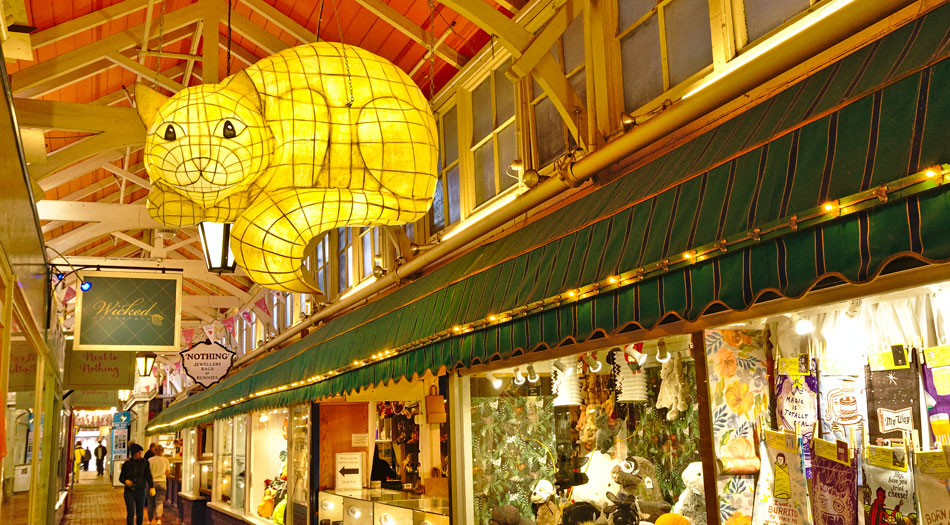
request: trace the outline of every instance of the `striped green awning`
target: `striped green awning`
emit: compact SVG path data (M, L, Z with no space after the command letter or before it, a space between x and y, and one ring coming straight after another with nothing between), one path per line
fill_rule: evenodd
M833 64L748 111L554 213L458 259L345 316L330 321L299 342L258 360L215 386L165 410L148 425L151 432L166 431L240 413L315 399L446 367L452 369L680 319L693 320L710 311L745 308L764 297L798 297L828 277L862 283L874 278L893 259L910 256L926 262L950 260L950 236L945 225L950 213L950 193L934 181L926 190L891 194L870 208L815 225L805 220L794 232L788 227L789 217L803 218L817 207L889 183L933 165L950 162L950 144L944 129L950 118L950 31L950 6L945 6ZM564 292L644 269L645 278L569 299ZM670 258L726 240L745 239L703 261L678 262ZM389 349L399 354L325 379L326 374ZM486 323L458 333L452 327ZM489 323L491 314L515 314ZM786 227L769 234L775 223Z

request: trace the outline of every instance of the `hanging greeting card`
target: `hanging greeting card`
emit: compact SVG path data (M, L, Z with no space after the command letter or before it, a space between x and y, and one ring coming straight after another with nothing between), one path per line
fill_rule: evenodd
M764 438L760 443L760 453L763 459L758 481L751 525L812 525L812 520L808 505L807 482L801 468L801 457L798 451L798 441L794 434L764 430Z
M812 480L811 503L815 525L854 525L858 523L857 506L857 468L855 458L847 444L841 441L835 442L814 438L812 444L813 475Z
M841 440L854 445L858 463L858 484L863 483L863 476L860 470L864 427L868 417L864 378L857 376L834 376L822 374L819 379L819 396L821 435L826 439Z
M868 366L865 371L867 380L868 425L869 443L881 445L884 439L902 438L902 432L916 433L915 429L920 428L919 406L920 402L919 390L916 385L918 381L918 362L914 357L915 352L910 352L906 362L906 368L896 368L881 370L875 370ZM902 345L897 345L902 355L906 355ZM907 385L914 385L910 389Z
M818 417L818 408L817 399L818 383L817 378L806 370L806 375L778 375L776 386L776 413L778 421L783 429L799 431L806 443L810 442ZM811 475L811 459L810 448L806 446L803 460L805 476L810 479Z
M950 446L950 366L934 367L928 357L928 363L922 367L923 371L923 383L926 396L925 400L928 412L928 416L934 442L942 446Z
M945 451L940 450L920 452L915 453L915 475L917 499L920 507L920 514L918 522L921 525L950 525L950 468Z
M912 523L917 522L916 507L914 500L914 479L912 473L908 467L906 450L902 447L881 447L870 445L867 449L864 465L865 483L863 490L863 507L865 518L865 525L889 525L906 523L905 518Z

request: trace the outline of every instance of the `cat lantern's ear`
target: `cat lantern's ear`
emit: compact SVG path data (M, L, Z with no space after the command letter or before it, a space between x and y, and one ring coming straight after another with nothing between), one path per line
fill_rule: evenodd
M224 89L242 96L257 110L261 110L262 106L260 96L257 89L246 72L242 70L235 74L231 78L224 87Z
M135 84L134 92L135 96L136 108L140 117L147 128L151 126L156 115L163 104L170 98L140 82Z

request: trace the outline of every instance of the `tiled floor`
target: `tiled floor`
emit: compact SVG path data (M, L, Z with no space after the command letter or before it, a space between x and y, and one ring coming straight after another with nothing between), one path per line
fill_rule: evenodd
M80 474L80 482L73 486L70 507L61 525L124 525L126 518L126 512L122 488L111 488L108 478L96 478L95 472L88 473L84 472ZM167 508L162 520L162 525L173 525L177 522L174 510ZM5 525L6 521L0 520Z

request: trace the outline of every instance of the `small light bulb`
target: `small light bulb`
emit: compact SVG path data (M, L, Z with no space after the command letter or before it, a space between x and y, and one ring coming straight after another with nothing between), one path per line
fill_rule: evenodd
M497 390L501 389L503 383L502 379L495 377L492 372L487 373L487 378L490 382L493 387Z
M527 378L530 383L536 383L540 378L533 366L530 363L527 367L528 376Z
M333 501L328 500L324 500L321 504L321 508L324 510L333 510L335 506Z
M608 278L608 282L612 284L614 284L617 282L617 278L613 276L612 276Z
M356 507L352 506L348 508L347 512L349 516L355 519L357 519L361 517L361 510Z
M684 259L689 259L693 257L692 253L688 252L687 252L683 254Z
M265 413L262 413L259 419L260 422L266 422L269 420L269 416Z
M83 281L80 286L80 289L85 292L86 291L90 290L93 284L89 281Z
M926 169L925 175L929 178L935 177L936 175L936 171L932 169L928 169L927 171Z
M574 297L576 294L576 292L572 290L570 291L568 291L567 294L570 297Z
M495 315L491 315L490 317L489 315L489 321L496 321L497 317Z
M826 203L824 206L825 211L832 211L834 208L834 204L830 203Z
M524 384L526 380L526 379L522 373L521 373L520 369L516 367L514 370L514 378L513 380L514 384L519 385L519 386Z
M381 525L391 525L395 522L394 521L391 515L387 513L383 513L380 519L380 521Z
M794 324L795 332L799 335L806 335L811 333L815 330L814 324L809 320L800 318L795 321L795 326Z

